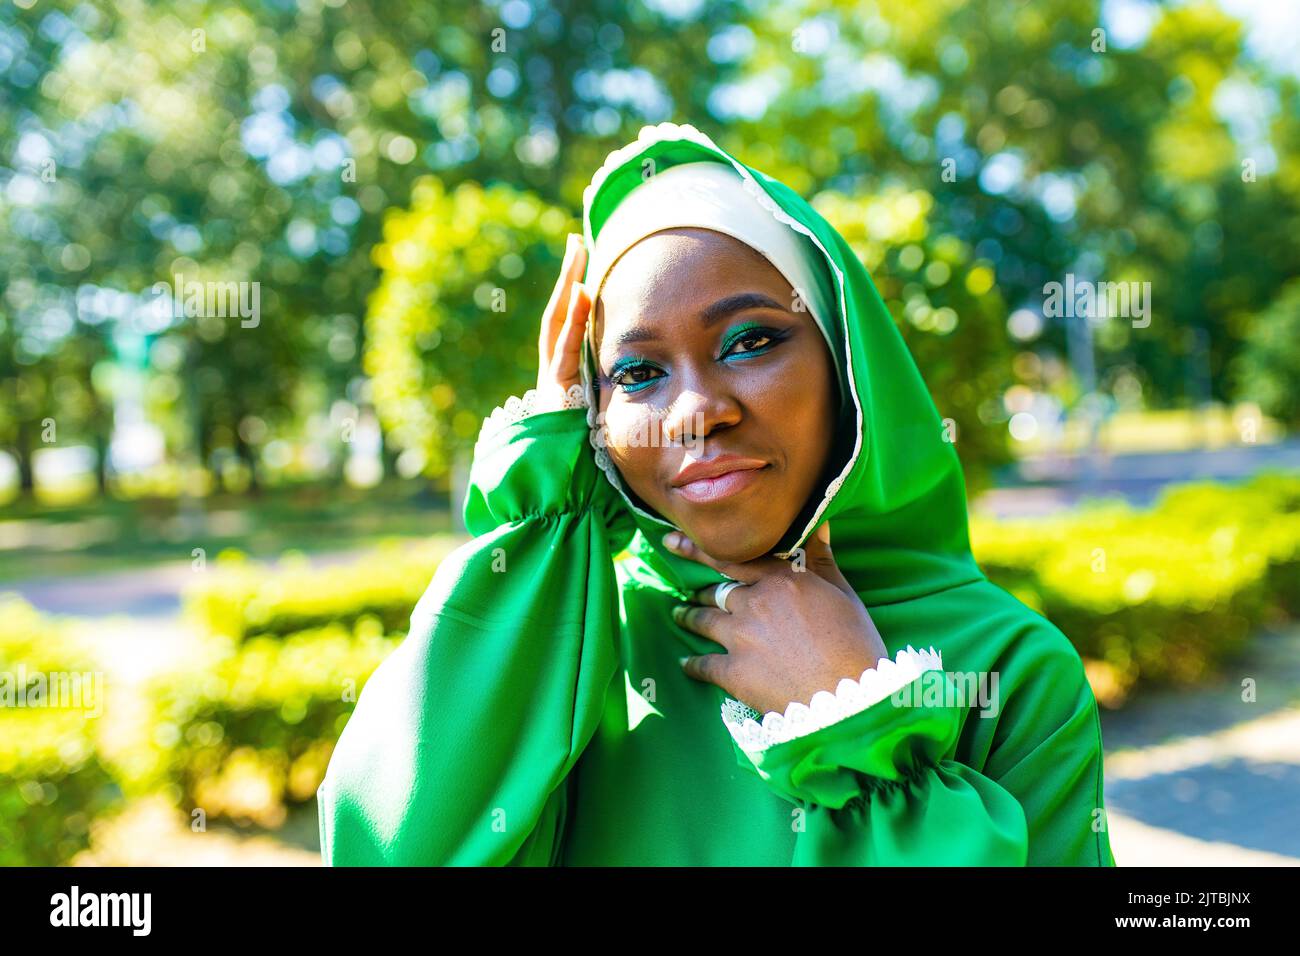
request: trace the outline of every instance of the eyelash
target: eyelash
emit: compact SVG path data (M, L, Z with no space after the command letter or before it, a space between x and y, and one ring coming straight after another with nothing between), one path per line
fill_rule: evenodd
M744 360L766 353L786 338L786 332L761 326L757 323L749 323L735 329L725 341L720 359L726 361ZM638 392L665 376L661 375L635 382L625 381L622 377L628 373L643 369L657 370L657 366L647 360L639 358L629 358L616 363L609 376L610 384L628 394ZM767 344L732 355L730 351L735 344L755 339L768 339Z

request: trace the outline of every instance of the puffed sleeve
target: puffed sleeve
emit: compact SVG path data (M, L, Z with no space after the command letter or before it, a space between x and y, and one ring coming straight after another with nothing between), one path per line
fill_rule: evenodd
M834 693L821 692L806 706L794 702L783 715L770 712L759 724L756 713L733 699L723 703L723 718L735 741L738 761L803 810L793 824L797 833L793 865L900 866L1022 866L1028 864L1114 865L1103 828L1092 828L1100 802L1100 740L1092 694L1067 693L1065 709L1040 699L1035 710L1020 710L1015 721L1027 731L997 758L1006 769L997 779L953 758L969 704L969 692L944 670L938 652L908 648L864 673L859 681L843 680Z
M514 398L511 413L488 420L476 446L464 514L473 539L444 559L412 615L408 637L369 679L337 744L318 794L322 856L328 865L549 865L557 860L566 811L565 780L596 730L607 689L616 672L618 614L612 556L613 489L595 467L585 411L579 408L534 413Z

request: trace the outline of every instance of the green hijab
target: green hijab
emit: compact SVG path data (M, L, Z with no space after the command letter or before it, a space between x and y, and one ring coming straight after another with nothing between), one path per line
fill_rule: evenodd
M963 476L954 446L945 440L942 422L921 377L868 272L840 234L802 198L785 185L734 158L690 125L645 127L639 140L611 154L584 193L584 226L589 249L616 206L642 182L645 168L661 171L678 164L705 161L725 162L735 169L766 211L804 236L824 258L828 301L835 303L834 328L823 330L833 345L832 354L852 392L838 423L836 446L829 450L823 493L808 503L773 553L788 558L824 520L832 521L835 556L844 574L868 606L922 598L982 578L970 552ZM662 546L662 536L674 527L631 494L601 448L596 449L597 462L621 494L628 512L620 529L634 561L631 570L641 584L682 593L722 579L715 571L672 554ZM595 411L599 407L594 360L588 339L583 365L594 445L598 446Z

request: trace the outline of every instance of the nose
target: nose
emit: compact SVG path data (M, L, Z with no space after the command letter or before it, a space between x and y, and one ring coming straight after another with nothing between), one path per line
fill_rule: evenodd
M695 383L686 385L681 389L668 409L663 422L664 439L671 444L683 444L700 441L717 429L735 426L743 416L742 405L729 390L715 383Z

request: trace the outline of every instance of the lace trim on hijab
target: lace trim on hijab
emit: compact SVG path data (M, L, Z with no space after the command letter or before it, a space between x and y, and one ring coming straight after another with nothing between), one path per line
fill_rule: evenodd
M587 416L590 443L592 447L595 461L615 490L627 498L626 492L623 488L617 468L606 451L607 433L603 422L598 422L597 410L588 393L585 400L588 409Z
M942 670L941 653L932 648L918 651L910 645L898 651L894 660L882 657L874 667L866 669L858 680L842 679L834 692L821 691L814 695L808 705L796 701L789 704L783 714L771 710L761 718L758 711L733 698L726 698L721 709L722 719L737 744L748 753L757 753L775 745L808 735L857 713L883 700L929 670Z
M528 417L550 411L586 408L589 439L596 463L616 490L622 491L616 467L605 450L605 433L603 423L597 424L595 410L591 404L584 384L578 383L571 386L561 395L554 391L546 395L535 388L527 390L522 397L511 396L484 419L477 441L481 443L503 429Z
M580 384L575 384L562 392L557 385L554 389L540 391L536 388L528 389L522 397L510 396L503 405L497 407L483 421L477 441L481 442L493 436L506 427L533 415L554 411L588 407L588 403L584 387Z

